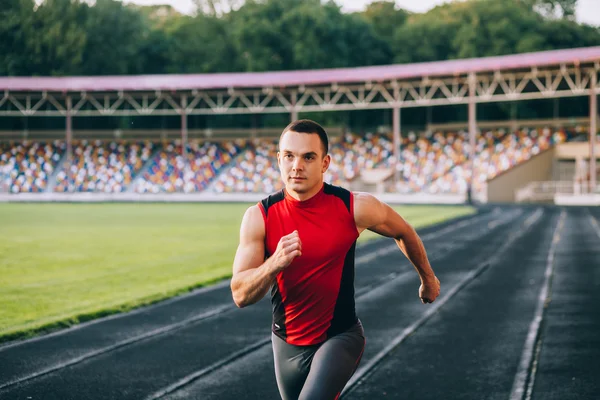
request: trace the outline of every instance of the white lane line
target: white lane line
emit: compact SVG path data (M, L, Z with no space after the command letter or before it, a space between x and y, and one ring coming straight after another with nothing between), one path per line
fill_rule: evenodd
M185 376L172 384L153 393L143 400L155 400L165 396L178 390L192 382L217 370L225 365L235 361L268 344L272 341L269 336L268 338L262 339L247 346L234 353L225 359ZM375 292L383 290L390 284L396 284L401 281L414 277L414 271L405 271L401 273L394 273L387 275L385 283L381 284L380 281L359 289L355 294L355 299L358 300ZM501 224L507 224L513 221L521 215L523 211L511 214L511 218L504 217ZM440 252L432 261L436 259L441 258L448 254L450 251L445 252ZM461 240L460 245L452 246L450 248L459 248L464 246L464 240ZM484 228L483 232L473 235L474 238L479 237L487 231ZM458 225L452 230L459 229ZM397 246L393 246L392 249L397 249ZM465 224L460 224L461 228ZM431 235L438 236L438 234L432 234Z
M421 237L422 241L430 240L466 226L472 225L485 217L487 215L483 215L479 217L470 218L455 225L451 225L439 231L424 235ZM356 258L356 264L367 263L381 257L392 253L398 250L398 246L394 242L394 244L387 246L368 254L366 254L360 257ZM493 225L489 226L490 230L494 228L499 224L502 223L507 219L506 215L502 218L493 220L489 223ZM514 216L517 217L524 211L519 210L518 211L510 214L510 217Z
M146 306L140 307L125 313L119 313L77 324L61 330L36 337L7 344L0 346L0 352L4 351L8 349L48 339L82 329L99 323L131 316L170 304L184 300L192 296L199 295L203 293L210 292L230 285L230 279L210 286L201 287L190 292Z
M536 353L536 343L539 339L540 328L544 314L544 310L549 301L550 291L554 268L554 258L556 246L560 239L560 233L564 224L566 213L563 209L554 232L553 238L547 258L544 283L540 292L534 317L530 325L518 368L513 384L510 396L510 400L522 400L525 393L532 391L536 371L532 369L534 363L537 370L537 357L534 358L535 352L539 357L539 351ZM531 369L531 377L529 373Z
M267 339L263 339L232 354L228 357L201 370L186 376L165 388L158 391L145 398L145 400L155 400L173 392L195 380L216 370L229 363L234 361L243 356L254 351L271 342L271 338L269 336Z
M66 361L52 365L38 371L4 383L0 383L0 390L56 371L71 366L75 365L92 358L135 343L147 339L183 328L196 322L236 309L233 305L228 304L219 307L207 312L188 318L176 323L167 325L142 334L123 340L112 345L88 352ZM430 239L445 233L459 229L464 226L472 224L486 216L484 215L465 220L458 224L447 227L438 232L427 235ZM375 258L371 254L367 254L357 261L357 265L368 262ZM378 256L391 253L397 246L391 246L382 254L380 250L373 252ZM56 332L56 334L44 336L36 339L41 340L67 332ZM228 284L228 281L215 285L220 288ZM203 290L201 289L196 293L211 291L210 286ZM112 318L119 318L128 314L117 314ZM24 344L27 342L19 342L10 347ZM148 310L147 308L138 310L139 312ZM95 323L101 322L101 320L91 321ZM0 349L0 351L7 349L9 346ZM163 303L172 302L177 300L172 300Z
M531 399L532 396L535 377L537 371L537 367L539 362L539 357L541 350L542 344L542 340L538 339L535 350L534 359L532 365L531 379L529 382L527 389L526 395L526 399Z
M51 366L20 378L0 384L0 390L10 386L48 374L53 372L82 362L86 360L117 349L151 337L168 333L204 319L233 310L232 306L222 306L210 311L200 314L177 323L168 325L160 328L154 329L145 333L116 343L94 351L89 352L64 362L55 364Z
M146 306L141 307L125 313L119 313L85 322L63 329L36 337L11 343L0 345L0 352L23 345L41 341L69 333L100 323L130 316L149 311L153 309L184 300L190 297L209 292L229 286L231 280L228 279L210 286L201 287L190 292ZM441 234L472 224L488 216L488 213L468 218L456 224L452 224L438 232L434 232L422 237L426 240L437 237ZM370 252L356 259L357 264L368 262L382 255L389 254L398 247L394 245L382 250L376 250L371 254L371 250L366 250Z
M429 259L431 263L442 259L455 251L463 249L468 246L470 242L485 235L498 226L505 225L514 221L522 213L517 213L516 216L509 218L503 218L498 224L494 224L492 228L488 229L484 228L477 231L473 232L468 236L460 240L455 242L451 245L430 254ZM357 300L368 292L374 293L384 289L390 284L395 284L416 277L414 270L411 268L410 270L399 272L393 272L382 279L380 279L371 284L356 290L355 295ZM403 263L408 265L406 266L411 266L410 261L406 258ZM395 245L392 249L398 249ZM541 208L537 211L540 212Z
M587 207L586 209L587 213L589 214L589 218L590 222L599 238L600 238L600 227L598 222L594 216L591 213Z
M444 297L433 303L423 315L423 316L408 327L404 329L400 335L396 336L392 342L377 354L366 364L358 369L352 378L351 378L342 392L342 396L350 392L368 378L378 364L409 336L413 333L430 318L451 298L465 286L479 275L499 258L502 253L514 242L526 233L535 221L536 222L543 214L543 209L538 209L531 217L527 219L520 230L513 232L505 242L485 261L475 270L470 272L467 276L450 290Z

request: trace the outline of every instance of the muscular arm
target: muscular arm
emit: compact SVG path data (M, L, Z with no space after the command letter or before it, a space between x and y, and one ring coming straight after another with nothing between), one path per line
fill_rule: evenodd
M380 201L370 194L358 192L354 194L354 214L357 227L360 233L366 229L370 230L383 236L393 238L400 249L411 262L418 273L423 285L435 284L437 279L427 257L426 251L422 241L413 227L388 205ZM437 292L434 297L437 297Z
M257 205L249 208L246 212L241 223L240 234L240 241L235 256L233 266L233 276L231 282L231 288L234 302L238 307L242 308L255 303L264 297L273 283L279 271L270 260L264 261L265 249L264 241L265 237L264 223L261 212Z

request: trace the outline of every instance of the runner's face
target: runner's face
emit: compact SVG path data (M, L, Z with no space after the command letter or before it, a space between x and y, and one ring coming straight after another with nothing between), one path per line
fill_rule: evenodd
M330 159L329 155L323 155L324 149L318 134L299 133L292 131L288 131L282 137L279 144L278 160L281 176L287 188L298 193L307 193L314 190L319 191L323 181L323 175L326 171L329 165Z

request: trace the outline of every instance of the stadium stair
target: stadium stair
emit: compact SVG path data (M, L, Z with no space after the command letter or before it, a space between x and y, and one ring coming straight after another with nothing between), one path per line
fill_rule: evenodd
M469 168L469 160L465 159L464 161L455 163L444 172L441 176L429 183L430 188L437 182L443 180L447 176L453 173L455 169L462 168ZM512 131L508 131L503 134L495 139L495 144L503 142L508 136L512 134ZM486 144L483 149L484 151L489 149L489 146ZM481 138L478 134L477 139Z
M247 147L242 149L237 155L233 157L227 165L220 168L218 173L212 178L208 186L204 190L204 192L214 192L214 188L219 179L223 174L227 174L230 170L242 160L245 154L250 149Z
M135 188L139 180L141 180L143 176L151 166L154 160L163 149L163 145L158 145L154 151L148 158L142 167L135 175L128 186L125 191L127 193L134 193Z
M67 153L65 152L61 158L56 166L56 167L48 179L48 183L46 189L43 191L46 193L51 193L53 192L56 185L56 179L58 174L64 167L67 160Z

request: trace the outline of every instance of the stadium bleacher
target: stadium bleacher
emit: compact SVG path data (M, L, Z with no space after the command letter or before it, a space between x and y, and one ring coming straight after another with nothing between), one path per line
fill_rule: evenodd
M235 164L226 172L220 176L215 186L215 191L219 193L228 192L247 192L268 193L279 190L283 187L276 159L277 142L269 139L258 139L250 142L246 151L235 160ZM356 178L361 170L383 167L387 168L391 167L392 143L388 135L378 135L368 134L363 137L356 134L347 134L340 138L336 137L331 138L330 149L332 160L330 167L325 175L325 180L335 185L342 185Z
M496 131L488 131L477 140L476 154L474 166L475 176L473 184L475 191L481 191L486 181L541 152L556 144L564 142L576 136L576 131L563 129L553 130L549 128L540 128L538 129L522 129L514 132ZM467 165L457 164L446 174L435 181L428 189L430 193L458 193L467 190L471 172ZM464 149L468 150L468 142Z
M0 179L11 193L41 192L49 188L49 181L54 172L55 180L50 186L54 192L94 192L115 193L129 191L137 193L195 193L206 191L217 193L270 193L283 188L276 159L277 139L257 138L222 141L190 141L187 146L187 164L181 154L181 142L80 141L73 144L73 163L58 165L65 154L65 141L6 143L0 145ZM411 132L402 138L399 167L399 181L394 184L391 178L385 186L387 191L399 193L465 193L471 172L467 162L469 153L468 132L447 132L437 131L418 136ZM478 134L476 142L475 175L474 187L476 191L483 188L486 181L558 143L577 139L586 133L584 128L564 129L536 128L513 131L487 130ZM390 134L367 134L348 133L331 138L330 151L332 162L325 176L327 183L344 186L358 179L362 171L381 168L390 169L394 167L393 142Z
M342 185L346 182L351 181L358 177L361 170L379 168L391 168L393 164L393 143L390 134L378 134L368 133L362 136L361 135L348 133L341 140L333 140L330 153L332 157L332 162L330 167L326 176L326 180L335 185Z
M280 189L283 187L278 170L276 156L276 144L274 141L265 139L254 139L247 142L244 150L239 156L234 159L233 165L226 171L221 174L215 184L214 191L218 193L245 192L251 192L270 193Z
M134 189L135 193L165 193L183 192L187 193L205 190L221 169L229 164L233 158L245 145L244 141L236 141L219 143L191 141L187 146L187 164L181 153L181 143L177 141L165 145L152 160L150 165L141 178L135 185Z
M66 147L64 142L56 141L48 143L27 141L22 142L10 142L0 143L0 181L4 182L3 186L7 188L9 192L13 193L30 192L35 193L42 192L47 188L48 180L64 153Z
M73 145L73 159L71 165L65 165L65 169L61 170L57 175L54 191L59 192L75 191L80 192L103 192L108 193L123 192L132 183L132 178L141 168L150 155L154 146L152 142L129 143L123 142L82 141Z

